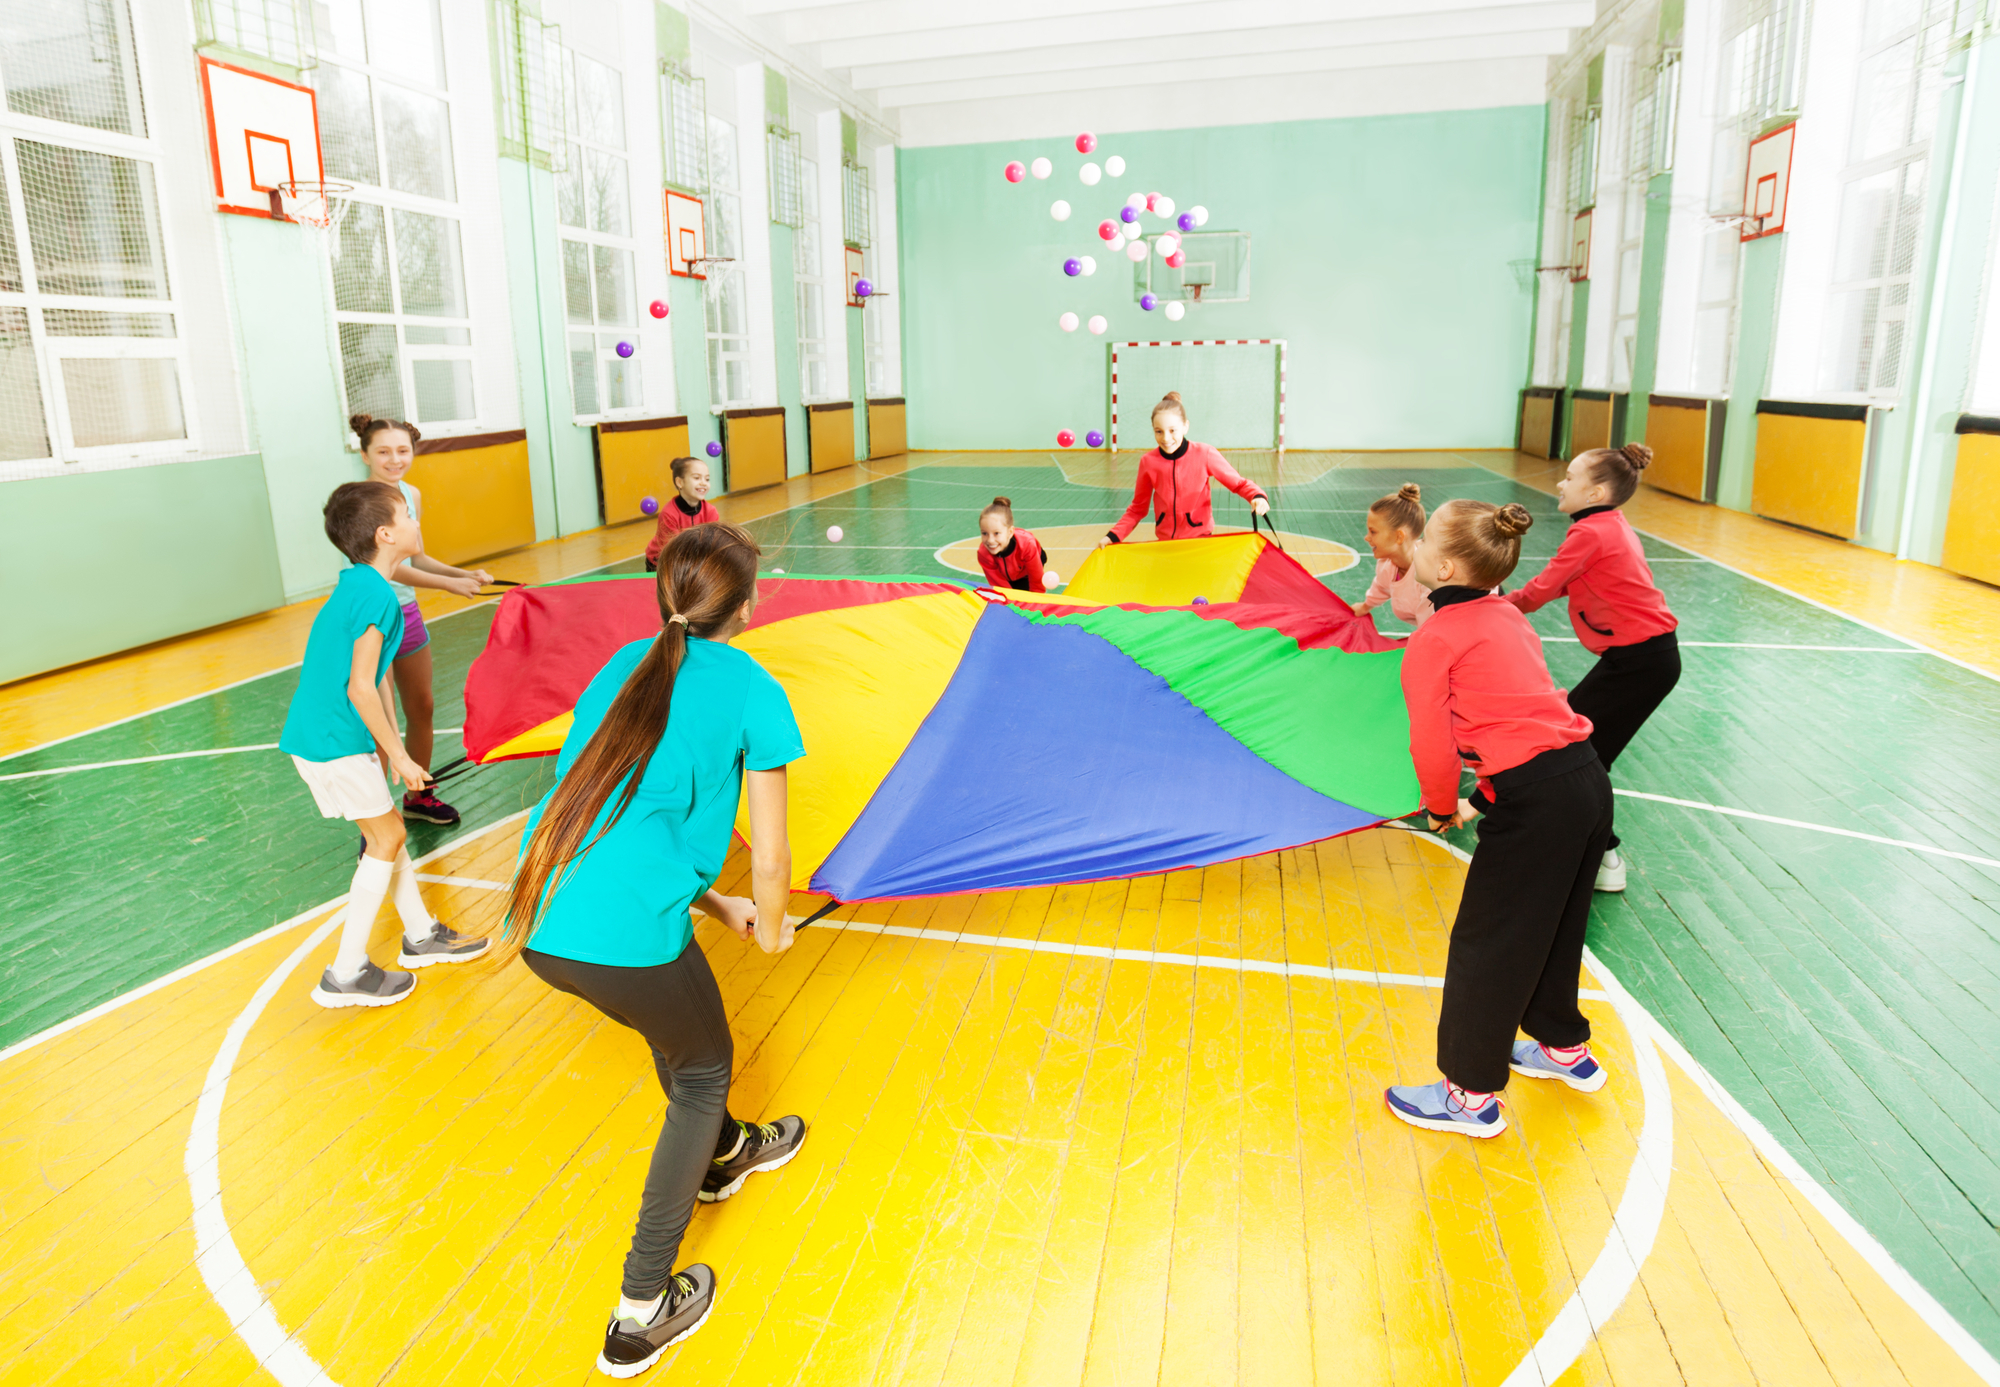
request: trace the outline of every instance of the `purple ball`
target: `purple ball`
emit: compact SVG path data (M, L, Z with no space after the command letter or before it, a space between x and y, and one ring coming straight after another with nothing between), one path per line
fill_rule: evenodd
M649 516L656 515L659 509L659 504L656 498L647 495L640 501L640 509L643 514Z
M712 458L721 456L722 451L722 447L719 442L711 441L705 445L705 450L708 456Z
M873 292L873 287L869 280L863 278L856 281L854 287L854 296L858 299L865 299L871 296Z
M1149 292L1142 295L1139 300L1139 304L1142 310L1150 312L1156 308L1159 301L1157 296Z
M1080 258L1072 257L1065 260L1063 264L1063 270L1066 275L1073 277L1080 275L1082 271L1082 264Z
M1189 232L1196 229L1196 220L1192 212L1181 212L1176 220L1179 229L1184 232Z
M1197 596L1192 599L1192 605L1197 606L1204 606L1209 605L1208 599L1201 596Z
M621 341L616 344L615 351L620 358L629 358L634 354L635 348L631 342Z
M1093 429L1087 432L1085 441L1089 447L1094 448L1102 447L1105 441L1105 435L1101 430Z
M1136 222L1139 217L1139 210L1128 205L1121 209L1119 215L1121 219L1128 224Z

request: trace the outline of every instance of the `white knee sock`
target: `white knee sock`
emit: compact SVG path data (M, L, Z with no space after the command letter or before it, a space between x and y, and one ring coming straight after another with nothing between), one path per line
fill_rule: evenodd
M402 923L404 931L414 942L429 936L434 921L423 900L412 862L405 848L399 852L392 865L394 870L391 897Z
M351 981L368 961L367 949L374 923L390 883L392 863L363 855L357 864L352 881L339 947L333 966L336 977Z

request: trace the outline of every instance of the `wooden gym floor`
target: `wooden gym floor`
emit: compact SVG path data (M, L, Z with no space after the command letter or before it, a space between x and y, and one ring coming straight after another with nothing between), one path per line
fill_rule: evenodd
M737 1034L737 1111L805 1114L813 1131L798 1161L697 1214L684 1255L718 1268L717 1314L654 1373L700 1382L1851 1383L2000 1381L2000 1117L1993 1106L2000 835L1964 807L1991 802L2000 763L2000 592L1757 521L1644 493L1632 506L1688 643L1684 683L1616 769L1633 888L1597 903L1587 1005L1615 1082L1594 1097L1513 1084L1513 1132L1486 1145L1411 1131L1381 1112L1383 1084L1430 1077L1437 975L1470 841L1384 829L1223 867L1091 886L844 908L775 961L702 927ZM324 1013L305 994L329 950L353 840L315 815L274 742L312 606L306 604L0 693L0 1046L0 1382L582 1382L589 1378L661 1104L637 1040L516 969L427 970L412 1003L380 1013ZM916 455L723 502L790 572L932 572L998 489L1031 529L1106 521L1122 507L1119 464L1043 454ZM1412 476L1427 492L1528 502L1537 557L1560 537L1541 462L1504 453L1256 456L1289 532L1355 546L1368 500ZM453 783L463 829L413 828L433 904L447 921L489 917L546 765L513 763ZM643 526L543 544L489 565L516 579L637 565ZM493 609L434 598L441 725L460 721L459 687ZM1588 667L1555 610L1537 617L1561 683ZM1349 598L1367 583L1360 563L1326 579Z

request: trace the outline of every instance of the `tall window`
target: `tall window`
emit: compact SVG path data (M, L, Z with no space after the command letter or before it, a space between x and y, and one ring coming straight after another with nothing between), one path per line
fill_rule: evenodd
M476 420L471 335L452 133L454 119L436 0L408 0L363 6L362 0L326 0L319 66L308 75L317 92L326 177L358 185L334 246L331 277L348 410L433 424L468 423Z
M635 323L635 249L632 234L622 80L619 72L582 54L565 52L562 58L566 127L571 136L567 156L556 180L573 403L576 416L585 420L641 407L640 366L636 356L620 356L619 343L632 344Z
M664 175L667 183L696 196L705 195L708 185L705 84L677 67L668 66L660 76Z
M146 121L126 0L41 0L14 8L0 31L0 175L0 438L0 461L77 461L186 451L193 446L187 349L168 269L155 167L156 149Z
M794 261L800 379L803 397L809 400L824 399L841 392L832 389L826 352L825 293L820 240L821 232L817 162L803 159L801 199L803 224L794 236Z
M746 278L742 267L743 243L740 170L736 127L712 115L708 120L710 183L707 211L707 243L709 255L732 258L730 263L710 264L705 296L706 320L712 405L721 409L748 403L751 396Z

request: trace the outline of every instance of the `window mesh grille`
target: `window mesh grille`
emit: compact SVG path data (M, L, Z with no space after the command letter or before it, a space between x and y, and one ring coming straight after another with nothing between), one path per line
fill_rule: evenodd
M0 307L0 460L11 461L45 459L51 456L35 351L31 340L27 309L22 307Z
M709 178L706 135L707 121L705 86L699 79L691 78L677 68L670 67L661 75L661 100L665 181L680 190L705 198L709 190Z
M219 45L300 69L312 66L316 57L312 18L300 0L195 0L197 39L198 45Z
M767 176L770 205L770 221L796 229L804 226L802 139L798 133L773 126L767 133Z
M166 298L168 287L152 165L146 161L20 139L15 144L25 196L30 243L36 267L37 288L43 293L126 298Z
M845 162L842 167L843 223L843 238L846 244L858 249L867 249L871 244L872 220L872 191L869 171L862 165Z
M17 113L139 136L146 134L129 13L124 0L14 0L35 13L35 22L0 24L0 77L4 77L9 109Z
M499 49L500 80L496 84L500 152L504 156L528 161L547 168L561 168L568 151L564 106L559 27L544 23L513 0L495 0L494 17Z

